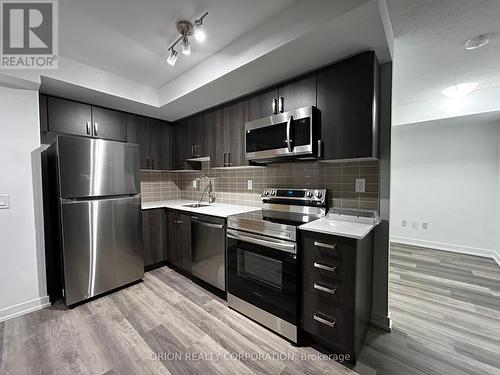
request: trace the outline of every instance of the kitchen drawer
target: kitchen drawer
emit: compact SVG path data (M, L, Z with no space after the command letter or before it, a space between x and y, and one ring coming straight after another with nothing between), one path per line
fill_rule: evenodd
M352 311L354 306L354 294L353 287L340 284L333 279L319 274L319 273L312 272L303 274L303 290L319 296L325 300L328 300L331 305L342 309L345 311Z
M354 336L353 322L352 313L346 313L341 309L334 306L330 303L330 299L321 297L317 295L305 291L303 292L302 323L302 328L311 334L331 344L335 347L348 353L352 351Z
M338 236L334 236L308 232L303 232L302 247L303 251L309 251L327 258L333 258L344 261L353 262L355 258L355 253L356 245L355 240L348 238Z
M325 256L317 251L312 251L307 249L303 249L303 274L309 274L313 273L330 279L345 285L352 286L354 279L354 264L349 262L345 262L334 257Z

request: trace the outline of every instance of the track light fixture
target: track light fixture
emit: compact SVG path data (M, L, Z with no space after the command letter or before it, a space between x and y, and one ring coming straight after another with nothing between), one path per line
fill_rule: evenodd
M175 65L178 56L177 51L173 48L181 41L181 50L184 55L191 55L191 48L190 44L189 37L194 35L195 39L200 42L204 41L206 37L205 30L203 23L203 19L209 14L206 11L200 18L196 20L192 23L188 21L181 21L177 23L177 31L181 34L179 38L168 48L169 54L167 58L167 62L171 65Z

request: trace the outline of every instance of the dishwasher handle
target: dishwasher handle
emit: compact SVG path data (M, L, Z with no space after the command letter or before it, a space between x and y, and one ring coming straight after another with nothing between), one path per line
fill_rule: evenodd
M208 227L214 229L224 229L224 225L220 224L215 224L202 221L198 220L198 218L196 217L191 217L191 222L197 224Z

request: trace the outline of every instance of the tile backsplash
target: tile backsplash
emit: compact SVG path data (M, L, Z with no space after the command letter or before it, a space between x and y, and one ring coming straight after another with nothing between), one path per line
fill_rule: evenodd
M141 185L142 199L146 202L162 200L180 199L199 200L207 184L205 179L198 182L197 187L193 188L193 180L198 180L200 176L204 174L212 177L216 202L258 207L261 205L260 194L265 187L302 188L326 188L328 192L329 207L359 208L368 209L379 209L379 192L378 183L379 161L350 161L336 163L302 162L272 164L265 167L238 169L211 169L208 162L202 164L202 170L189 172L153 171L141 170ZM355 183L357 178L365 178L365 193L355 193ZM248 189L248 180L252 180L252 189ZM205 194L204 201L209 198Z

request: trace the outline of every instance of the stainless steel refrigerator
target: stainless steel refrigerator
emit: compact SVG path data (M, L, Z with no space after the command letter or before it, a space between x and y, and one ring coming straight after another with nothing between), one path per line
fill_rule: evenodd
M58 136L55 141L47 150L47 161L55 199L55 229L59 251L62 292L66 305L72 305L143 278L144 272L138 146L134 144L67 136Z

